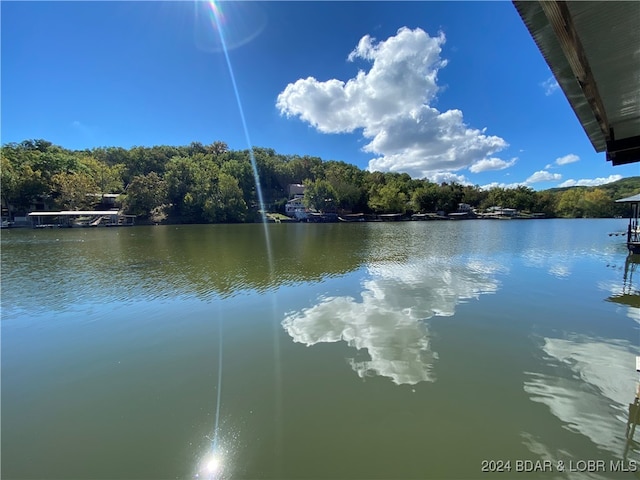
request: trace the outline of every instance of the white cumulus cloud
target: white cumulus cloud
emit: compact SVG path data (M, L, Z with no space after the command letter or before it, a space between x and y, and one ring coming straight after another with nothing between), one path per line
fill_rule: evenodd
M525 180L520 182L505 183L501 182L492 182L479 187L483 190L489 190L493 188L514 189L521 186L529 187L533 184L543 182L557 181L561 179L563 175L556 173L552 173L545 170L536 171Z
M462 185L472 185L472 183L463 175L456 174L451 172L445 172L432 172L427 175L428 180L434 183L440 184L445 183L456 183Z
M581 179L579 180L569 179L557 186L560 187L587 186L598 186L617 181L623 178L620 174L617 174L606 177L601 177L590 179Z
M562 157L557 158L555 162L558 165L564 165L576 162L580 160L579 156L578 156L574 154L569 154Z
M355 77L344 81L336 79L321 81L311 77L289 84L278 96L276 105L282 115L298 117L323 133L346 133L361 129L363 137L369 141L362 150L378 155L369 162L369 170L408 172L412 177L432 177L435 173L456 171L486 160L491 161L493 155L507 147L505 140L496 136L486 135L484 130L474 129L464 123L462 111L455 109L441 112L430 105L439 90L436 82L438 71L447 64L440 56L445 39L443 32L431 38L423 29L399 28L396 35L379 42L368 35L363 37L348 57L349 61L364 60L372 64L368 71L360 70Z
M512 166L516 163L517 159L515 158L509 161L505 161L498 158L488 158L479 161L473 164L469 169L471 172L476 173L493 170L502 170L508 168Z
M541 182L556 181L562 178L561 174L555 173L551 173L545 170L537 171L525 180L525 184L529 184Z
M491 182L491 183L480 186L481 191L482 190L489 190L493 188L512 189L514 189L520 186L526 186L526 184L522 182L508 183L495 182Z
M551 77L546 80L540 84L545 90L545 95L548 96L552 94L559 89L559 85L555 78Z

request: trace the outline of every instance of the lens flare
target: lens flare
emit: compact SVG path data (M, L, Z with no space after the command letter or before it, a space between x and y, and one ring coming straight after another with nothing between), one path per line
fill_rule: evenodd
M207 3L212 13L216 18L216 22L220 25L223 25L226 21L226 19L222 11L216 3L215 1L211 0Z
M218 335L219 341L218 352L219 350L218 363L218 372L217 393L216 410L214 432L214 436L212 448L216 451L218 444L219 424L221 400L222 380L223 344L223 339L222 318L220 310L218 312L218 324L219 330Z
M220 468L222 463L220 458L217 455L213 454L207 459L206 464L206 471L211 474L213 474L217 472Z
M195 477L213 480L222 476L224 464L223 463L223 458L219 452L211 452L202 459L199 470Z
M227 46L224 32L222 27L221 20L224 16L220 9L213 0L209 0L209 2L213 24L217 31L222 45L225 58L237 104L245 138L249 152L250 159L259 203L261 217L264 228L265 241L268 261L271 275L273 274L273 261L269 235L268 235L266 211L256 162L247 126L243 107Z
M237 49L255 40L264 30L268 22L267 14L259 4L254 2L223 2L208 0L204 2L194 1L194 23L193 34L196 47L202 51L212 53L220 53L225 49L229 51ZM219 36L219 28L224 28L224 46Z
M274 277L274 264L267 222L266 211L257 165L241 99L233 69L224 28L225 15L217 1L208 0L208 4L212 27L217 31L232 85L250 158L263 227L266 251L269 268L270 279ZM276 321L277 315L276 294L272 296L273 315L275 370L276 395L275 402L276 406L275 423L276 436L275 447L275 455L279 459L282 449L282 417L283 413L281 393L282 377L279 337L280 331L280 322ZM216 410L216 423L212 451L216 451L218 444L218 427L222 370L222 360L220 356L218 382L218 400ZM206 465L214 467L218 473L222 462L211 458ZM222 352L222 342L219 350Z

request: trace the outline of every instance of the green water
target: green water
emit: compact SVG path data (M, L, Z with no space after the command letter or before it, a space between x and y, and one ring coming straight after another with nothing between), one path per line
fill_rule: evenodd
M639 355L640 297L635 262L629 262L622 237L607 235L627 228L624 220L494 221L268 225L271 252L267 251L262 225L165 226L106 229L15 230L2 231L2 478L90 479L313 478L638 478L638 472L613 473L626 447L627 409L636 392L635 355ZM551 471L523 473L524 461L549 461ZM631 449L623 467L633 471L640 456ZM509 472L490 471L506 465Z

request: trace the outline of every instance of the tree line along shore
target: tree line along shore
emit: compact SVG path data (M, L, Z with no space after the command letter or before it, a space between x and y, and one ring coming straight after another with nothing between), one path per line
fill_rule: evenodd
M526 213L540 213L547 217L598 218L628 215L628 206L614 203L616 199L640 193L640 177L631 177L597 187L571 187L536 191L527 186L484 188L454 183L434 183L424 179L413 179L408 174L371 172L341 161L323 160L319 157L277 154L273 149L230 150L224 142L218 141L208 145L194 142L186 146L108 147L83 150L69 150L45 140L26 140L19 143L8 143L1 147L1 181L2 218L8 220L35 210L53 209L66 210L88 210L98 207L107 193L112 197L117 194L117 203L125 214L135 215L141 220L172 223L235 223L260 221L261 215L251 159L253 153L259 177L265 209L270 212L284 214L291 184L305 185L302 201L305 207L321 212L407 215L434 212L448 214L457 211L460 204L466 204L481 212L496 206L513 209Z

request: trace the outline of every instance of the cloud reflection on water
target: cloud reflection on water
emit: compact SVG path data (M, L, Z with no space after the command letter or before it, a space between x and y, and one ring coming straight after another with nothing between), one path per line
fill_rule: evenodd
M636 322L640 324L640 309L636 308L629 307L627 311L627 316Z
M411 262L374 264L367 267L368 276L362 283L361 300L350 296L337 296L321 298L315 306L287 314L282 324L294 341L309 346L319 343L344 341L359 350L366 349L371 360L350 360L351 367L361 377L371 374L387 377L397 384L414 384L425 381L436 381L432 368L438 354L431 349L429 329L423 321L434 316L452 316L455 312L455 306L462 301L479 297L482 293L495 293L499 284L492 276L498 267L476 260L461 264L452 264L450 258L430 258Z
M523 252L521 256L524 265L528 267L546 269L549 274L557 278L563 279L569 277L572 272L572 259L565 255L558 255L551 251L545 251L538 249L528 249Z
M531 452L539 456L541 459L551 461L552 465L556 465L556 472L544 472L544 479L564 479L571 478L571 480L579 479L580 480L601 480L607 478L595 472L583 471L574 471L568 472L566 468L561 472L557 467L559 460L567 463L567 461L578 462L584 459L563 448L554 449L544 444L531 434L526 432L521 433L522 442Z
M545 338L542 349L547 356L547 364L554 369L559 369L557 374L527 372L524 388L532 401L542 403L548 406L552 414L563 422L563 427L572 432L581 434L587 437L597 446L620 456L624 448L627 404L634 398L636 383L636 375L633 368L635 355L640 353L639 349L627 341L619 340L604 340L587 337L576 337L571 339Z

